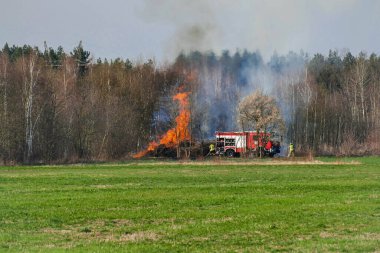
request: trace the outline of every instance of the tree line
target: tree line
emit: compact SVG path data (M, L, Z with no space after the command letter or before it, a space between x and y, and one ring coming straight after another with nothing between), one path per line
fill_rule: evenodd
M180 54L173 64L158 66L154 61L136 62L119 58L111 60L93 58L80 42L70 53L65 52L62 47L54 49L45 45L44 49L28 46L10 46L6 44L0 52L0 157L4 163L15 162L43 162L47 163L123 159L145 148L147 144L173 126L179 108L171 97L182 88L190 93L191 135L194 140L212 139L215 131L239 130L236 117L238 104L247 95L259 89L275 98L285 119L284 141L293 141L298 149L324 154L373 154L379 152L380 126L379 114L380 90L380 58L374 54L353 56L350 52L340 53L331 50L328 56L317 54L311 57L302 52L298 53L291 52L285 56L273 55L269 61L265 62L259 52L238 51L232 54L226 50L219 56L212 52L193 52Z
M69 162L95 160L118 159L142 147L152 134L153 116L158 109L158 101L167 91L178 82L178 76L170 70L159 70L151 60L143 63L133 64L128 60L116 59L111 61L103 60L93 61L89 52L85 50L81 43L71 52L66 54L60 46L57 50L48 47L44 51L28 46L19 47L6 45L0 53L0 155L3 161L32 162Z
M299 78L292 77L287 81L288 95L291 105L291 115L288 130L288 136L303 149L315 151L322 154L337 155L367 155L380 153L380 123L379 118L380 108L378 104L380 100L380 57L374 54L368 55L362 52L356 57L349 52L339 55L337 51L331 51L327 57L317 54L308 62L299 74Z

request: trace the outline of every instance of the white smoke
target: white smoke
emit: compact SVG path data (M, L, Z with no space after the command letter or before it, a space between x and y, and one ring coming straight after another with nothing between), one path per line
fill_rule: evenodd
M165 51L168 59L173 59L179 52L195 50L204 51L211 50L218 53L225 49L234 50L238 48L252 51L259 50L267 60L275 51L281 54L285 54L289 51L298 51L302 49L309 52L316 52L321 46L314 43L324 43L319 38L319 33L331 29L320 25L328 17L338 19L353 11L361 2L357 0L318 0L314 1L294 0L239 0L235 1L223 0L145 0L145 7L141 12L144 19L150 22L160 23L168 27L172 30L171 36L167 39ZM341 45L334 44L325 45L323 49L350 47L349 43Z

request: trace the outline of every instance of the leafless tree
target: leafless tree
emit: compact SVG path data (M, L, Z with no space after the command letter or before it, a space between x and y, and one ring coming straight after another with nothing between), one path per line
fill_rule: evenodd
M284 131L284 127L285 125L279 109L275 99L267 95L264 95L260 89L244 98L239 104L237 109L238 115L237 119L239 124L243 129L247 129L258 130L267 132L276 131Z
M9 61L8 56L3 53L0 53L0 89L2 89L3 96L2 97L3 102L2 100L3 109L2 111L1 126L0 136L2 145L0 145L0 149L4 150L1 152L3 157L4 163L6 163L9 155L9 128L8 123L9 125L8 118L8 69Z
M33 117L34 107L35 88L38 82L40 71L38 64L38 57L37 52L33 52L27 56L23 56L22 59L23 85L23 100L24 104L25 126L25 143L26 145L25 160L27 163L31 162L33 151L33 146L34 130L40 114L38 114L36 118Z

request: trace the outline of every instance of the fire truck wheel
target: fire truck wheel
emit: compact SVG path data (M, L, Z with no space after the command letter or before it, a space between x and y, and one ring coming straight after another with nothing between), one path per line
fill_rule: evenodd
M230 158L234 157L235 153L234 150L230 149L229 148L226 152L226 156Z

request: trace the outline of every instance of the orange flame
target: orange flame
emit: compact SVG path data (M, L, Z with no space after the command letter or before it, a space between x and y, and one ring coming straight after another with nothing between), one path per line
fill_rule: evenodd
M180 111L179 115L175 118L176 124L175 128L169 129L162 137L158 143L154 141L149 143L148 148L145 150L140 152L133 156L135 158L140 158L146 155L148 152L153 151L161 144L165 145L167 147L171 147L178 146L181 142L186 140L190 140L190 133L188 127L190 120L189 102L188 97L190 93L188 92L183 92L175 95L173 98L174 101L178 101L180 106Z
M150 142L147 149L140 152L134 155L133 158L140 158L146 155L148 152L153 151L157 148L159 144L158 144L154 141L152 142Z

